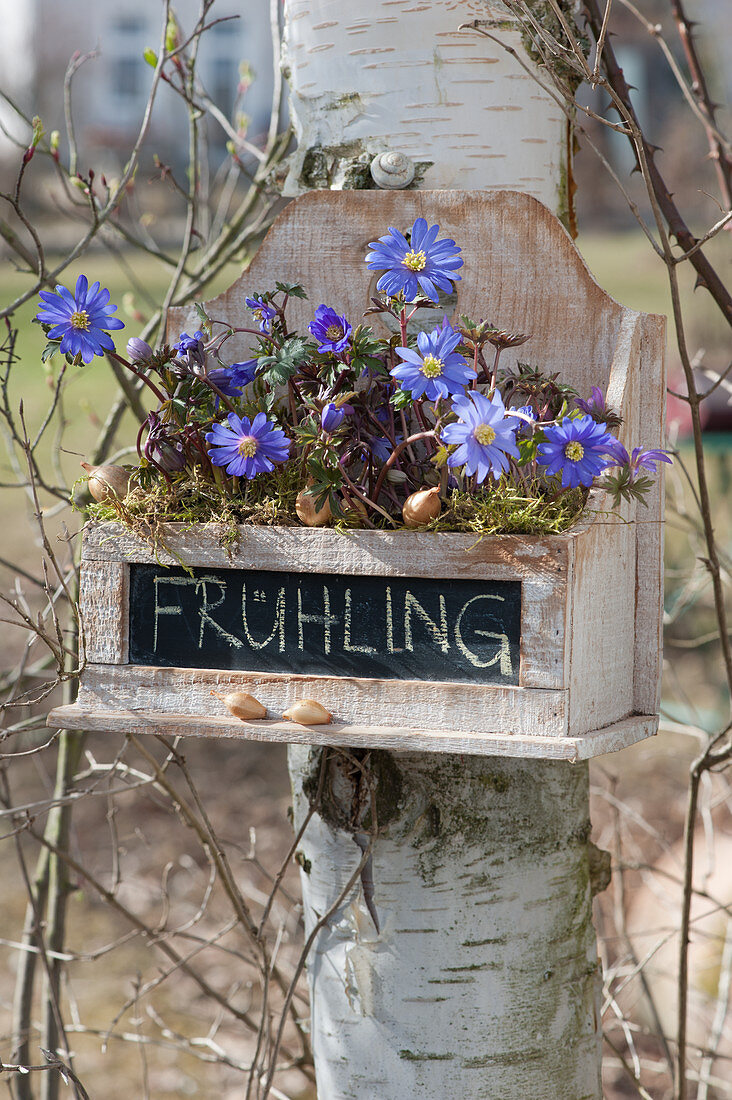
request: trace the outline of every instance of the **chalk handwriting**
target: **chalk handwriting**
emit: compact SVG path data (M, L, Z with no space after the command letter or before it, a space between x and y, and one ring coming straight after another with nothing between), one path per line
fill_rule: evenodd
M312 574L216 569L187 572L148 565L132 565L130 599L130 661L136 663L380 678L448 680L518 684L521 622L521 587L520 582Z

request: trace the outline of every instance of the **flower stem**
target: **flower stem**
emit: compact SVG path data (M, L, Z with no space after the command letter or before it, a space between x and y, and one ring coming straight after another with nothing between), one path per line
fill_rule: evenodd
M421 439L430 438L434 439L436 436L435 428L431 430L419 432L412 435L396 446L384 464L377 480L374 492L374 497L377 501L382 486L388 470L394 463L403 450L413 443Z
M502 350L502 346L497 346L490 381L490 385L489 396L492 395L495 390L498 365Z
M230 411L236 414L236 408L230 400L209 377L204 375L200 377L219 398Z
M341 475L346 483L351 493L359 499L362 503L378 512L386 518L393 526L397 526L395 520L383 509L359 489L350 478L346 472L343 464L345 459L340 459L339 464Z
M165 403L167 399L145 374L139 371L130 363L114 351L108 351L107 354L118 362L132 373L149 387L161 403Z

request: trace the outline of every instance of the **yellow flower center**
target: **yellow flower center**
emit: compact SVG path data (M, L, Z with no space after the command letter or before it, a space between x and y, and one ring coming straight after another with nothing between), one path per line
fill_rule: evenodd
M239 453L244 457L253 457L256 455L258 447L257 440L251 436L243 436L237 448Z
M422 365L419 369L424 376L428 378L434 378L440 376L443 372L443 361L429 353L424 359Z
M426 266L427 260L425 252L421 250L417 251L412 250L404 256L403 263L405 267L414 272L423 270Z
M584 454L584 449L581 443L577 441L571 441L565 447L565 456L572 461L576 462L581 460Z
M326 335L329 341L338 341L343 337L344 333L342 328L336 324L330 324L326 330Z
M479 444L484 445L488 445L492 444L496 437L496 432L489 424L481 424L474 430L474 437Z
M88 330L90 327L90 319L88 313L83 310L73 312L70 317L70 323L73 328L80 330Z

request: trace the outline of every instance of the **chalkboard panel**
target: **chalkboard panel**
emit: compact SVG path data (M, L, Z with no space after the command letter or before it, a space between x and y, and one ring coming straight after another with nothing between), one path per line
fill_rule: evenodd
M314 674L374 678L518 684L520 644L521 584L516 582L279 573L270 571L165 568L144 563L130 566L130 664L230 669L260 672Z

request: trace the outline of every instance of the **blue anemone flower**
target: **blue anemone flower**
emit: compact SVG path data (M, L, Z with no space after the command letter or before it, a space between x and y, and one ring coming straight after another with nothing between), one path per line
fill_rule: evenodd
M83 363L88 364L95 355L103 356L104 351L115 351L115 346L107 331L124 328L124 323L112 315L118 306L109 304L110 293L96 282L89 287L87 277L81 274L77 280L74 294L62 285L57 285L55 292L39 292L44 305L36 315L37 319L52 326L48 333L49 341L60 340L60 351L75 357L80 354Z
M378 437L374 436L369 439L369 444L373 458L380 463L385 463L394 450L394 446L388 437ZM403 440L402 434L395 434L395 444L398 446Z
M217 423L205 437L210 446L209 456L213 464L226 467L227 474L253 479L257 474L272 471L274 464L286 461L290 446L290 441L276 424L268 421L264 412L259 412L252 421L246 416L240 418L234 412L227 415L228 427Z
M537 414L531 404L507 410L507 415L515 417L519 420L517 431L517 438L529 437L533 432L533 427L537 420Z
M205 338L205 334L200 330L196 330L193 336L183 332L180 336L178 342L172 346L182 354L184 354L192 350L196 351L202 348Z
M226 397L236 397L254 379L258 365L256 358L240 363L236 363L226 367L221 367L209 370L207 376Z
M321 409L321 425L324 432L331 434L339 428L345 418L348 406L341 407L337 407L334 402L329 402Z
M613 445L607 447L610 458L608 465L627 466L629 469L631 483L639 475L641 470L646 470L652 473L656 473L658 469L658 463L662 462L671 464L673 460L665 449L651 449L645 450L639 447L633 449L632 456L628 454L627 450L620 441L613 439Z
M277 312L276 308L259 296L245 297L245 302L253 314L254 319L259 325L260 332L265 333L270 333L272 319L276 316Z
M253 381L256 375L258 368L258 362L255 358L238 363L233 363L229 367L225 368L229 373L232 386L240 390Z
M402 388L410 391L415 399L424 396L433 402L439 398L463 393L468 382L476 377L476 373L455 350L462 338L460 334L455 332L445 318L442 326L436 328L429 333L419 332L417 338L418 351L404 347L395 349L404 362L391 369L390 374L400 381Z
M258 360L253 358L242 362L232 364L227 368L231 373L236 385L242 388L254 380L258 369Z
M632 452L631 461L631 467L637 474L642 468L656 474L658 467L658 463L661 462L672 464L673 460L669 453L662 449L652 449L644 450L641 448L634 448Z
M588 414L577 417L565 417L559 425L543 428L545 439L538 447L537 460L540 465L546 466L548 475L562 474L561 488L582 486L589 487L597 475L610 464L618 444L617 440Z
M374 250L366 254L367 266L371 269L384 271L375 288L393 297L402 292L406 301L413 301L421 291L434 302L438 301L438 291L451 292L453 282L461 278L454 272L464 264L457 254L461 251L452 239L436 240L440 228L438 224L428 227L425 218L417 218L411 230L409 243L397 229L390 227L387 234L368 246Z
M197 329L192 337L186 332L181 333L178 342L173 346L180 356L172 361L174 366L185 373L191 373L202 375L206 373L205 333Z
M459 418L458 422L447 425L441 432L442 441L449 444L459 444L457 450L448 457L448 467L465 466L466 475L476 474L477 482L482 483L490 473L496 479L509 469L508 455L516 459L520 457L515 438L517 419L508 417L501 395L496 391L490 399L474 389L463 396L456 397L451 407Z
M341 353L347 348L352 329L351 325L344 316L339 316L332 307L321 304L315 311L315 320L308 325L308 329L319 343L318 352L323 353L331 352L336 355Z

